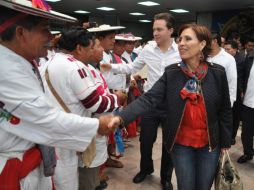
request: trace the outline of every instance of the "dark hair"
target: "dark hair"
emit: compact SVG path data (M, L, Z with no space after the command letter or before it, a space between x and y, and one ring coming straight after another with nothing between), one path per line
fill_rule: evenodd
M220 34L216 32L212 32L211 36L212 34L212 39L215 40L216 39L219 46L221 46L221 35Z
M206 60L211 51L211 35L210 31L206 26L194 24L185 24L181 26L178 33L178 36L180 36L182 32L186 29L190 28L194 31L196 35L198 40L201 41L206 41L206 44L202 51L204 56L204 60Z
M127 41L119 40L115 40L115 44L118 45L118 44L120 45L124 45L128 42Z
M227 42L226 40L225 45L232 45L230 46L234 49L238 49L238 45L236 41L232 40L228 41Z
M119 33L117 32L119 31L112 30L110 31L99 32L95 35L99 38L101 37L104 38L108 35L115 34Z
M13 40L17 26L21 26L28 30L30 30L41 23L41 22L46 19L44 18L31 15L27 15L19 21L9 27L4 31L0 34L2 40L5 41L9 41ZM16 16L20 14L24 14L4 7L0 7L0 13L1 11L0 20L0 25L4 23L7 20Z
M158 13L160 14L156 14L154 17L154 21L157 20L164 20L166 21L166 25L168 29L176 27L175 26L175 20L173 16L169 13Z
M76 49L77 45L81 45L85 47L89 46L91 42L92 38L92 34L90 33L88 33L88 31L81 27L76 26L74 27L73 27L66 29L63 30L61 37L58 43L58 47L61 49L67 50L68 51L72 51Z
M254 42L254 38L251 38L249 37L244 40L244 45L245 45L249 42Z

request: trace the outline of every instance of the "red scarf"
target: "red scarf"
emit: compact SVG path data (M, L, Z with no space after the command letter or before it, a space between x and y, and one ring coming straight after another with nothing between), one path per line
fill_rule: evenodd
M181 91L180 94L182 99L186 99L188 98L192 103L199 101L201 96L201 90L200 81L206 76L208 68L207 64L203 63L200 64L194 73L188 70L188 69L185 63L181 62L181 68L184 73L190 78L186 83L184 87Z

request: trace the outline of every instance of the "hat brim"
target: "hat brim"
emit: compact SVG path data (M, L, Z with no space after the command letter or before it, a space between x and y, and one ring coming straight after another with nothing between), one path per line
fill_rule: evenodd
M55 20L67 22L77 22L77 19L73 17L66 15L55 11L49 10L51 11L46 11L32 7L31 7L27 5L20 4L6 0L1 0L0 3L0 5L14 10L20 12L25 13L31 15L37 16L53 20Z
M139 41L142 40L142 37L135 37L135 41Z
M126 39L122 37L115 36L115 40L120 41L126 41Z
M121 26L111 26L108 28L101 28L97 27L91 28L88 29L89 32L100 32L111 31L115 31L123 29L125 29L125 27Z

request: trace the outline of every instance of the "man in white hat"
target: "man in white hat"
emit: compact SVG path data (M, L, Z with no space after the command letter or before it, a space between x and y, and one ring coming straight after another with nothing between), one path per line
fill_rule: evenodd
M81 117L74 114L68 114L51 106L48 99L44 94L43 87L38 70L33 60L46 55L51 35L48 28L48 19L53 19L65 21L76 21L72 18L49 10L48 6L43 2L35 5L26 0L17 0L14 1L0 0L0 34L1 38L0 53L0 59L1 63L0 68L0 142L0 188L16 190L20 189L33 190L46 190L53 189L51 177L45 177L53 175L56 162L55 159L54 148L49 148L55 146L77 151L84 151L96 134L107 135L110 131L107 126L108 119L104 118L97 119Z
M118 30L124 29L126 27L120 26L101 25L98 27L94 27L87 30L92 33L96 33L97 38L100 40L100 43L104 50L103 54L103 58L101 62L102 63L117 63L117 61L113 61L116 59L113 55L112 50L114 49L115 41L115 36ZM120 91L120 93L121 93L126 90L126 74L116 74L112 72L104 72L103 75L107 84L107 85L111 92L116 92ZM121 168L124 166L123 165L120 161L111 159L111 157L110 156L106 163L106 166L111 167ZM109 147L113 147L110 145L115 144L114 138L114 135L111 135L109 139Z
M101 44L104 49L103 56L103 61L102 59L101 63L114 63L112 53L115 43L115 36L118 30L124 29L126 27L118 26L102 25L100 26L95 28L91 28L87 30L90 32L96 32L97 34L98 39L99 39ZM106 81L109 88L109 89L114 90L120 90L125 89L126 85L126 79L125 81L126 75L124 74L116 74L112 72L104 72L103 75Z
M131 63L132 62L136 59L137 55L137 53L133 52L133 51L135 47L136 41L137 43L137 38L131 33L127 33L126 35L125 33L126 42L125 46L125 50L123 54L122 55L123 58L127 60L127 63Z

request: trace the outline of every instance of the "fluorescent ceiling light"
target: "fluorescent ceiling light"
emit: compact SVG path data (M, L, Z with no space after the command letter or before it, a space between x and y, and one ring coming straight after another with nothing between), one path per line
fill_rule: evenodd
M81 14L87 14L91 12L81 10L77 10L73 12Z
M52 2L58 2L62 0L47 0L45 1Z
M149 1L145 1L143 2L139 2L138 4L146 6L153 6L160 5L160 4L155 2Z
M139 22L148 23L152 22L150 21L152 20L139 20Z
M62 33L59 31L51 31L52 36L53 35Z
M106 7L100 7L95 9L106 11L110 11L115 10L114 8Z
M135 12L131 13L128 14L136 16L142 16L146 14Z
M174 9L170 10L171 12L180 13L185 13L189 12L189 11L182 9Z

